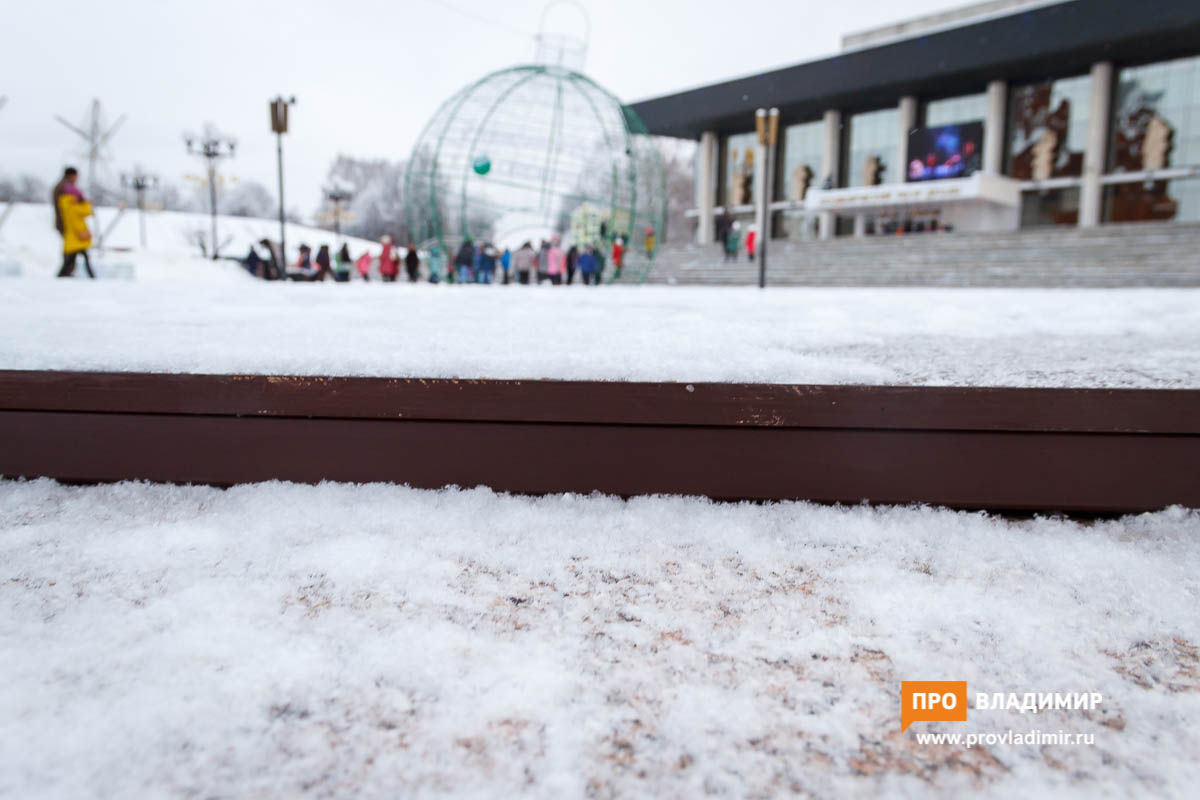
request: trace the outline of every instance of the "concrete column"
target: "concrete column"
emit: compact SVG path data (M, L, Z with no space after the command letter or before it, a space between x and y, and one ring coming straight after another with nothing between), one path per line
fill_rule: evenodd
M853 234L855 238L861 238L865 236L866 228L866 215L860 212L854 216L854 225Z
M699 145L697 174L695 186L696 194L696 207L698 211L697 244L707 244L713 242L715 234L714 203L716 192L717 146L718 138L715 132L707 131L701 134Z
M823 115L824 129L824 141L820 174L815 179L818 188L823 188L827 178L831 179L833 187L837 187L839 183L841 136L841 113L837 110L827 110ZM835 215L830 212L823 212L819 218L819 239L832 239L835 233Z
M1007 105L1007 82L999 80L989 82L987 86L983 141L982 172L989 175L1001 175L1003 168L1002 162L1006 127Z
M905 183L907 171L907 147L909 132L917 126L917 98L913 96L903 96L900 100L898 106L898 128L899 136L892 164L887 165L885 174L887 184Z
M1081 190L1079 214L1079 226L1085 228L1099 226L1102 206L1102 187L1100 180L1105 168L1111 110L1111 101L1113 78L1113 66L1111 62L1104 61L1093 64L1091 71L1091 96L1089 112L1088 131L1083 167L1083 180Z

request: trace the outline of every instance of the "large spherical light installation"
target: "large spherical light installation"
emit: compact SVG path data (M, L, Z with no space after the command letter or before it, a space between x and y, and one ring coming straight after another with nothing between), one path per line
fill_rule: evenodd
M427 124L412 151L404 184L410 230L418 241L453 252L466 237L510 247L559 235L571 243L609 248L614 237L621 236L627 248L626 273L633 281L644 277L650 266L640 242L649 230L661 240L666 207L663 168L656 147L633 112L585 75L561 66L540 64L502 69L464 88L445 102ZM587 228L571 222L587 217L600 222Z

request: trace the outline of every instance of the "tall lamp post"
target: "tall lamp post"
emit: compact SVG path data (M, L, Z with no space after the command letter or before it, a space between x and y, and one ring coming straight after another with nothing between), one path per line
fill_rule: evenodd
M282 138L283 134L288 132L288 111L290 106L296 103L296 97L285 98L277 95L270 103L271 129L277 136L278 192L279 200L280 246L279 256L281 275L286 261L286 245L283 160Z
M759 145L764 153L763 180L758 192L759 196L759 225L757 246L759 263L759 288L765 288L766 282L767 248L770 237L771 219L770 203L773 192L774 181L775 153L778 130L779 112L778 108L772 108L768 111L761 108L756 111L756 131Z
M344 203L348 203L353 197L353 193L348 190L343 188L334 187L325 190L325 198L332 203L333 207L332 213L336 239L340 242L341 234L340 226L342 218L342 207Z
M140 246L144 249L147 245L145 223L145 191L158 188L158 177L143 173L138 169L133 175L123 174L121 178L122 187L135 189L139 216Z
M217 164L221 159L234 157L237 142L232 138L218 134L215 129L209 126L202 137L185 136L188 153L203 157L207 163L207 173L210 192L210 204L212 220L212 260L217 260L219 256L219 243L217 237Z

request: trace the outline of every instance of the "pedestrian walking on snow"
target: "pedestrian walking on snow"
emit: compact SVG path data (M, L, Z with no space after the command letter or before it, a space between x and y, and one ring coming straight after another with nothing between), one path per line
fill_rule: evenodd
M559 237L555 235L547 251L547 259L546 272L548 280L555 286L563 284L566 272L566 263L565 254L560 245Z
M725 262L736 261L741 239L739 222L734 221L728 230L725 235L725 257Z
M333 273L335 281L340 282L348 282L350 279L350 268L352 263L347 244L343 243L341 249L335 254L334 269Z
M470 238L468 236L460 247L455 257L455 264L457 275L457 282L463 284L472 282L474 278L473 274L475 257L475 249Z
M519 284L528 285L530 282L531 273L536 269L536 255L532 248L531 242L525 241L513 256L513 266Z
M625 246L624 239L619 236L614 239L612 250L612 259L614 267L614 280L621 277L623 266L623 259L625 252Z
M579 251L576 245L573 243L566 253L566 282L569 286L573 282L577 269L577 263L579 256Z
M317 274L314 280L324 281L328 277L333 277L331 254L330 254L328 245L324 244L319 247L318 252L314 260L317 268Z
M584 285L597 285L598 267L596 256L595 249L592 245L586 245L582 253L578 257L578 270L581 276L581 280Z
M413 283L417 281L419 276L420 258L415 243L410 240L406 249L407 251L404 259L405 267L409 282Z
M382 249L379 262L379 269L382 280L386 282L393 282L396 280L399 270L398 258L394 255L394 247L392 242L392 238L388 235L384 235L381 239Z
M52 195L56 216L56 227L63 239L63 262L57 277L73 277L77 257L82 254L85 269L90 279L95 278L87 251L91 243L91 234L85 219L93 214L92 208L76 185L78 174L74 167L66 167L62 178L54 188Z

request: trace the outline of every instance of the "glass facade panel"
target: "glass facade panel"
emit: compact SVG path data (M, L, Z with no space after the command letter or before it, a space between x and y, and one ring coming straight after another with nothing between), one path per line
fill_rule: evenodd
M757 143L757 134L751 133L729 135L725 138L723 155L724 171L720 203L727 206L749 205L753 203L754 161Z
M1110 172L1137 171L1200 164L1200 56L1121 69L1113 97L1113 128L1108 164Z
M1200 179L1192 179L1127 183L1106 186L1104 192L1105 222L1161 221L1200 222Z
M1021 193L1021 207L1020 228L1050 225L1077 225L1080 195L1080 188L1074 187L1061 189L1038 191L1026 191Z
M788 126L784 131L782 161L783 168L780 185L783 194L779 199L799 202L804 199L806 188L819 188L824 178L821 171L824 143L824 121L816 121Z
M845 134L844 159L845 168L842 172L842 186L847 187L861 186L870 183L886 183L903 179L903 165L893 164L899 141L899 112L897 108L889 108L876 111L854 114L847 118ZM870 180L869 163L876 166L874 181Z
M984 121L986 117L987 103L986 94L981 93L928 101L924 107L923 127L932 127L974 121Z
M1008 122L1006 174L1019 180L1042 180L1053 177L1078 176L1082 174L1083 156L1086 144L1090 99L1090 75L1074 77L1015 87L1011 90Z

